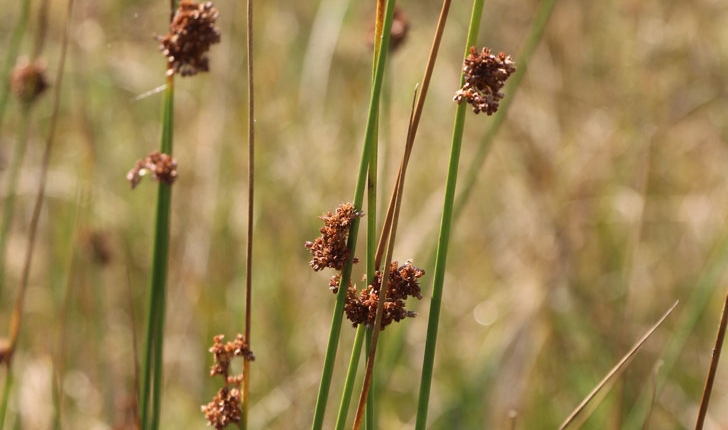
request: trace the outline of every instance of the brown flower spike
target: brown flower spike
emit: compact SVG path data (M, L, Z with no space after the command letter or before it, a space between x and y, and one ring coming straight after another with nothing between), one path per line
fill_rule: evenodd
M207 53L211 45L220 42L221 38L220 32L215 24L219 14L211 2L199 4L190 0L182 0L170 26L170 31L166 36L156 38L161 44L160 48L170 64L168 75L178 73L184 76L191 76L201 72L209 72L209 62Z
M352 221L356 218L363 216L363 212L356 210L351 203L345 203L338 206L335 213L328 212L319 218L324 221L324 227L320 228L321 236L313 242L306 242L305 246L311 253L313 257L309 264L315 272L328 267L338 270L342 270L344 266L350 258L350 252L347 246L347 241ZM355 257L354 262L358 262Z
M46 90L49 85L45 73L46 69L44 64L40 61L31 62L26 59L20 59L12 71L11 80L11 88L16 97L24 103L29 104L33 102Z
M215 362L210 371L210 376L220 375L224 378L225 386L220 389L211 402L201 407L201 411L205 414L209 425L218 430L222 429L232 423L239 423L242 417L242 411L241 407L242 395L240 388L243 382L244 375L229 375L230 363L234 357L245 357L252 362L255 358L243 336L239 333L233 342L223 343L224 335L218 335L213 337L213 345L209 350L212 354Z
M391 266L386 299L384 306L381 324L382 331L388 325L408 317L414 317L416 313L405 310L405 300L410 297L422 298L418 279L424 275L424 271L412 265L410 261L406 261L404 265L399 267L397 261L392 261ZM348 287L345 308L346 316L355 326L362 324L373 325L375 320L382 277L382 273L377 271L374 282L361 291L360 296L356 298L356 288L352 286Z
M167 154L154 151L148 155L145 159L138 160L133 168L128 173L126 177L133 189L137 186L143 177L149 172L151 172L152 178L157 181L172 185L177 177L177 161Z
M477 114L482 111L489 115L496 112L504 95L499 92L505 84L505 82L516 70L515 64L510 57L501 52L497 55L492 55L490 49L485 46L479 54L475 47L470 47L470 53L464 61L463 69L465 84L455 95L454 99L459 105L464 99L473 106L473 111Z

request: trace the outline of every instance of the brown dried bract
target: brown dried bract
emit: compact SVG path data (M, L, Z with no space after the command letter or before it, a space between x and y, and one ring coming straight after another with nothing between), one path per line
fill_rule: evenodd
M414 317L416 313L405 310L405 300L410 297L422 298L418 279L424 275L424 271L412 265L410 261L399 267L397 261L392 261L390 268L390 274L386 300L383 307L381 330L393 322L397 322L408 317ZM345 305L345 310L347 317L354 325L365 324L372 326L375 320L382 274L378 270L373 283L361 291L360 296L356 297L356 288L351 286L347 291L347 297Z
M497 55L492 55L490 49L485 46L479 54L475 47L470 47L470 53L464 61L463 69L465 82L464 86L456 93L454 99L459 105L464 99L473 106L473 111L477 114L482 111L489 115L496 112L504 95L499 92L505 84L505 82L516 70L515 64L510 57L501 52Z
M222 387L215 396L211 402L201 407L202 412L205 413L209 425L218 430L225 428L228 424L240 422L242 417L241 400L241 393L239 388L234 388Z
M13 92L23 103L29 104L35 101L49 86L48 81L45 75L46 68L42 61L37 61L31 62L24 58L19 60L12 72L10 85Z
M363 212L356 210L351 203L346 203L339 206L334 214L328 212L319 218L324 221L324 227L320 229L321 236L313 242L306 242L305 246L311 253L313 257L309 264L316 271L329 267L341 271L350 258L350 252L347 246L347 241L352 221L357 218L363 216ZM358 261L354 258L354 262Z
M167 184L172 185L177 177L177 161L167 154L154 151L148 155L145 159L141 159L137 161L135 166L128 172L126 179L130 182L132 189L136 187L144 176L150 171L153 179Z
M161 44L160 48L171 65L167 72L170 75L176 73L186 76L209 71L209 61L207 55L211 45L221 42L220 30L215 25L219 13L210 1L200 4L190 0L182 0L170 26L170 31L167 35L157 38Z

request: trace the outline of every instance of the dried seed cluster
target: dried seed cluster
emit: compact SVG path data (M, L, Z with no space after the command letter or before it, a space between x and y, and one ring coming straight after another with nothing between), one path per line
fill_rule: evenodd
M386 297L383 310L381 325L381 330L393 322L397 322L408 317L414 317L416 313L405 310L405 300L410 297L422 298L420 287L418 281L426 272L412 265L410 261L406 261L404 265L398 267L398 261L392 261L390 268L390 273ZM375 319L382 276L381 272L377 271L373 282L360 292L360 296L356 296L356 288L352 286L348 287L345 308L347 317L355 327L359 324L366 324L373 327Z
M201 407L202 412L206 415L209 425L219 430L232 423L240 422L242 414L241 406L242 398L241 388L244 375L229 375L231 361L235 357L243 357L251 361L255 359L253 354L243 336L239 333L233 342L223 343L224 335L213 336L213 345L209 350L213 355L214 363L210 371L210 376L220 375L224 378L225 384L208 404Z
M211 45L220 42L221 38L220 32L215 23L220 13L213 6L212 1L200 4L190 0L182 0L170 26L170 31L167 35L157 38L161 44L160 48L171 65L167 72L169 75L178 73L184 76L189 76L209 71L209 62L207 53Z
M465 58L463 68L465 83L463 87L457 91L454 100L459 104L464 100L471 104L476 115L483 110L488 116L496 112L504 95L499 92L505 84L506 80L516 71L515 64L510 57L501 52L497 55L492 55L490 49L485 46L479 54L475 47L470 47L470 54Z
M148 155L145 159L138 160L133 168L128 173L126 177L131 185L132 189L136 187L144 176L150 171L153 179L167 184L172 185L177 177L177 161L167 154L154 151Z
M324 227L320 229L321 236L316 238L314 242L307 241L304 246L310 251L313 257L309 264L316 271L320 271L327 267L340 271L350 259L350 253L347 247L347 241L352 221L357 218L363 216L363 212L356 210L351 203L345 203L336 208L335 213L329 212L319 218L324 221Z
M35 101L49 86L48 81L45 75L46 67L41 61L37 61L31 62L26 59L20 59L17 65L13 68L10 85L13 92L20 101L29 104Z
M215 428L216 430L220 430L232 423L237 423L241 421L242 416L241 401L241 392L239 388L234 388L222 387L214 397L212 401L202 407L202 412L204 412L208 421L208 425Z

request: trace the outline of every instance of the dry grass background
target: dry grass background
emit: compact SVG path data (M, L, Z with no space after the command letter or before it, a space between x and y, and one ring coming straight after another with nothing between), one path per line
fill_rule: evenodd
M621 428L640 392L651 388L664 347L682 329L700 279L709 279L710 300L692 328L676 366L663 376L667 379L651 410L651 429L692 428L724 296L728 207L728 102L725 77L728 66L728 4L718 0L693 1L635 0L595 2L559 0L541 43L472 194L453 231L430 413L431 428L506 428L510 409L517 410L516 429L555 428L636 340L677 298L682 301L583 428ZM164 62L151 36L165 33L168 13L166 2L79 0L73 18L74 26L47 199L26 309L10 415L26 429L49 429L52 415L52 371L62 355L64 428L109 428L122 422L133 384L132 319L142 331L156 187L146 182L132 192L123 177L134 161L158 146L161 94L134 99L163 83ZM252 428L285 429L310 427L334 298L327 288L328 275L311 273L303 243L318 234L318 214L352 198L368 100L371 54L367 42L373 3L323 0L319 3L270 0L256 3L257 183L253 333ZM175 147L181 177L174 186L164 400L162 428L203 428L204 419L198 408L217 390L207 373L212 335L242 332L246 195L244 9L240 2L220 0L222 43L212 49L210 74L177 80ZM409 171L396 258L427 265L439 220L458 77L471 3L455 1ZM403 140L413 88L421 76L439 9L439 1L400 1L413 26L406 44L391 59L388 81L392 99L384 129L384 178L391 180ZM385 331L383 361L390 363L380 407L380 428L412 428L415 413L430 288L426 279L426 297L414 306L421 315ZM6 328L20 271L50 103L44 99L35 110L35 125L22 175L14 225L10 239L0 318ZM539 3L531 0L487 2L479 43L517 55ZM719 372L706 428L728 428L728 375L723 365ZM4 178L19 119L14 103L0 131L0 178ZM64 5L54 1L45 55L51 71L56 68ZM484 136L490 118L469 115L462 159L466 167ZM337 399L353 332L345 329L331 399ZM88 237L104 237L113 256L107 265L95 262ZM10 2L0 25L1 42L6 44L19 5Z

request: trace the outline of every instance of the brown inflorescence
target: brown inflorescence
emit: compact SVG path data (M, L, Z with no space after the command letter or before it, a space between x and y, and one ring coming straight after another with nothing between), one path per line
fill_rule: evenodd
M416 313L405 310L405 300L410 297L422 298L418 279L424 275L424 271L412 265L408 260L403 266L398 266L398 261L393 261L390 266L390 273L386 298L383 308L381 330L393 322L397 322L408 317L414 317ZM359 324L366 324L370 326L374 324L380 291L382 273L377 270L374 282L362 290L358 298L356 294L356 287L350 286L347 291L347 299L345 305L345 310L347 317L355 327Z
M307 241L304 246L310 251L313 257L309 264L315 271L319 271L327 267L341 271L350 258L350 252L347 246L347 241L352 222L355 219L363 216L363 212L356 210L351 203L345 203L336 208L335 213L329 212L319 218L324 221L324 227L320 229L321 236L317 238L313 242Z
M213 337L213 345L209 350L213 355L215 365L211 366L210 376L223 375L227 380L229 376L229 365L233 358L237 356L242 357L247 357L250 361L254 360L254 356L250 350L242 335L238 334L233 342L223 343L224 335L217 335Z
M154 151L145 158L137 161L135 165L128 173L126 177L133 189L137 186L143 177L150 171L153 179L157 181L172 185L177 177L177 161L167 154Z
M215 24L219 13L211 2L199 3L189 0L181 0L170 26L170 31L167 35L157 38L161 44L160 48L171 65L167 72L169 75L178 73L184 76L189 76L209 71L209 61L207 54L212 44L220 43L221 37L220 32Z
M238 334L233 342L223 343L224 335L217 335L213 337L213 346L208 350L213 354L214 364L210 371L210 376L220 375L224 378L225 386L221 388L211 402L201 407L202 412L205 413L209 425L219 430L232 423L240 422L242 414L241 404L242 398L241 388L244 378L244 374L230 375L230 363L234 357L243 357L252 362L255 358L242 334Z
M459 104L464 100L471 104L475 113L484 112L488 115L495 113L499 107L499 103L505 95L500 92L506 81L516 70L515 64L510 57L501 52L497 55L492 55L490 49L486 47L479 53L475 47L470 47L470 53L464 61L463 70L465 82L463 87L457 91L454 100Z
M209 425L213 427L217 430L221 430L230 424L240 422L242 417L241 400L241 392L239 388L234 388L222 387L215 396L211 402L201 407L202 412L205 413Z
M31 62L26 59L20 59L12 71L10 84L13 92L23 103L29 104L35 101L47 88L49 84L45 74L46 68L44 64L38 60Z

